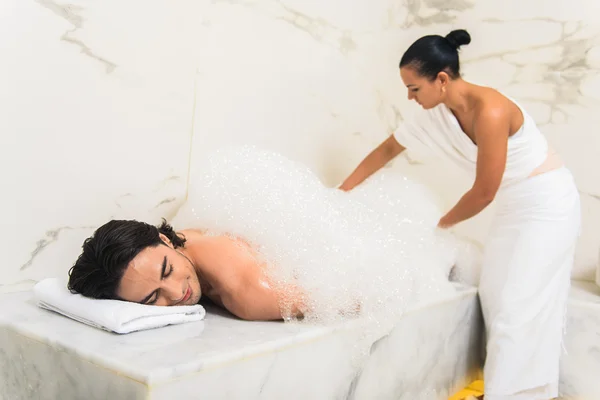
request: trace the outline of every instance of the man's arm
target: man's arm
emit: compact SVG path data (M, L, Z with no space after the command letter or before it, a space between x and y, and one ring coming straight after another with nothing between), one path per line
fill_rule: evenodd
M304 297L301 291L297 288L291 285L283 288L272 288L264 276L262 278L255 273L250 273L238 282L235 287L231 287L228 291L228 295L223 296L223 302L225 307L240 319L258 321L279 320L283 319L281 305L288 302L292 305L292 316L301 317L304 306Z

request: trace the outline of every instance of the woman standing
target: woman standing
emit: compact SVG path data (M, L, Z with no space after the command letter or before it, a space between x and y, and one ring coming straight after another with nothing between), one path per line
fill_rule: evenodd
M558 396L559 365L564 317L576 242L580 227L580 201L573 177L547 143L534 121L520 105L492 89L468 83L460 77L458 50L460 46L470 43L470 36L465 30L456 30L444 37L436 35L424 36L413 43L403 56L400 63L400 75L408 90L408 98L416 101L424 109L413 119L405 123L365 158L339 188L348 192L403 151L429 151L452 160L472 175L474 184L439 222L439 228L448 228L478 214L495 199L498 207L485 248L479 291L487 335L487 353L484 371L487 399L550 399Z

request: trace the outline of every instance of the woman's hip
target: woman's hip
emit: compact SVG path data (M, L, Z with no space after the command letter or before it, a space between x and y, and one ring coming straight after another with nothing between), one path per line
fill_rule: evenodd
M523 224L538 222L555 222L559 225L580 226L580 197L573 176L567 168L563 167L542 174L531 177L503 188L499 191L497 197L497 209L494 223L494 227L499 228L503 226L526 226Z

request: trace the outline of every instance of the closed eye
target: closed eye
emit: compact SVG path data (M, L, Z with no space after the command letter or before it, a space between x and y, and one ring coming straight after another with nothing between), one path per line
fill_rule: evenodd
M162 280L169 276L173 272L173 268L172 264L168 264L169 268L167 271L167 263L168 261L166 255L163 259L161 272L160 275L160 280ZM151 305L157 302L159 295L160 289L157 289L144 298L140 303L145 304Z

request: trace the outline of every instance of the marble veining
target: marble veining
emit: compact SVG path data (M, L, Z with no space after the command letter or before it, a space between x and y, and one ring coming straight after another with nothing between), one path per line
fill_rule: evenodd
M177 198L175 197L170 197L160 201L154 208L157 208L163 205L171 203L177 200Z
M35 248L31 253L31 257L20 268L21 272L22 271L30 267L34 262L37 256L46 248L51 245L58 240L61 233L66 230L83 229L87 230L95 228L93 226L73 227L65 226L61 227L47 231L42 239L38 240Z
M81 28L83 23L83 18L81 15L83 8L79 6L68 4L60 4L55 1L51 0L34 0L44 7L50 10L57 15L67 20L77 28Z
M598 36L591 36L585 24L578 22L574 28L567 29L570 25L570 21L561 21L548 18L533 18L519 21L521 23L532 23L551 29L552 25L558 25L560 33L550 41L535 41L522 47L500 51L494 51L478 56L465 58L465 66L476 64L478 68L485 68L485 62L489 60L501 60L506 70L512 71L511 78L504 80L502 84L506 91L517 94L520 100L544 104L547 108L543 115L537 114L537 123L542 126L551 122L568 123L574 104L585 108L590 107L589 100L582 96L580 89L585 80L591 76L597 75L600 71L587 65L586 56L591 45L598 40ZM481 23L497 25L501 29L506 22L502 20L484 19ZM533 78L532 72L540 73L540 76ZM478 75L482 76L487 72L478 70ZM476 69L465 67L469 71Z
M596 261L596 269L595 280L596 284L600 287L600 248L599 246L598 253L598 257Z
M65 4L59 4L52 0L35 0L41 5L54 13L70 22L73 26L73 28L62 35L61 40L75 45L79 47L81 52L87 56L98 61L104 65L107 74L111 74L117 66L113 63L96 54L81 40L72 35L79 29L81 29L84 21L81 15L83 8L77 5Z
M401 28L409 28L414 25L422 27L440 24L447 24L455 21L459 13L474 7L474 2L466 0L452 0L448 1L442 0L410 0L405 2L408 13L406 21Z

